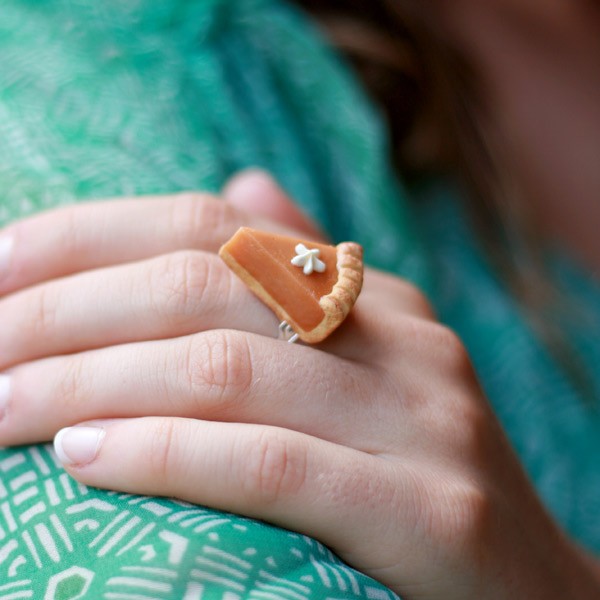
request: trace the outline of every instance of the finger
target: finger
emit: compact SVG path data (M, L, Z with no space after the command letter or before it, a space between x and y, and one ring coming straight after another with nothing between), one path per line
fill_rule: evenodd
M4 325L0 330L0 368L47 356L70 353L131 342L182 336L209 329L231 328L273 336L277 330L277 320L272 312L249 291L239 278L232 273L217 255L198 251L182 251L145 261L89 271L29 288L0 300L0 320Z
M407 523L413 523L411 511L415 505L406 487L394 482L388 462L369 455L305 435L277 428L238 424L226 424L171 418L145 418L132 420L99 422L60 432L55 439L55 448L70 474L87 485L138 494L175 497L195 503L260 519L318 538L342 555L353 554L360 543L367 556L370 550L364 547L366 532L374 533L371 537L379 541L391 534L381 528L381 507L390 507L390 517L383 520L394 535L402 539L404 533L396 521L398 515L392 512L394 506L402 506ZM359 523L361 527L341 527L340 523ZM369 510L375 501L379 510Z
M308 238L321 241L326 239L325 235L320 229L290 198L286 193L268 173L257 169L251 169L239 173L229 180L222 192L224 198L232 205L249 214L262 216L272 221L285 225L306 235Z
M213 420L270 424L302 431L328 439L344 442L370 451L383 435L378 409L371 411L372 421L360 416L375 384L374 376L368 367L310 348L228 330L220 330L177 339L126 345L69 356L56 357L22 365L10 371L2 388L10 392L4 418L0 423L0 445L12 445L49 440L59 428L88 419L152 415L181 416Z
M370 268L365 269L363 289L368 293L371 291L378 296L375 306L382 304L401 315L409 315L429 320L437 320L433 306L424 293L413 284L406 280L393 274Z
M277 326L275 315L250 292L216 255L198 251L183 251L144 261L90 271L56 280L18 292L0 300L0 321L6 325L0 330L0 368L52 355L72 353L117 344L182 336L209 329L236 329L273 336ZM417 297L399 284L392 285L390 276L374 273L367 276L364 295L357 310L356 323L366 321L364 337L372 336L377 324L368 325L370 321L381 319L386 307L390 310L402 310L409 314L417 311ZM335 343L328 349L344 354L344 344ZM370 319L362 319L359 313L364 310L374 311Z
M11 225L0 234L0 295L34 284L81 271L138 260L185 249L196 249L214 252L243 225L290 234L289 228L267 222L259 217L252 217L223 201L205 194L185 193L171 196L142 197L137 199L94 202L66 207L37 215Z

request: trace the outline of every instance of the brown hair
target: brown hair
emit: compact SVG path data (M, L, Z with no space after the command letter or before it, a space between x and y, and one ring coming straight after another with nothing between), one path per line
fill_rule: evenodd
M349 57L373 98L383 109L389 128L395 162L405 179L435 173L455 178L466 190L465 199L490 258L520 297L532 293L531 286L522 284L531 280L530 262L536 262L535 251L539 244L527 244L527 253L520 247L518 255L511 251L516 230L527 234L523 239L532 240L537 237L523 208L526 203L516 202L517 187L511 182L509 160L504 154L500 137L487 113L485 99L469 63L452 44L426 2L411 0L298 0L299 4L312 13L323 26L333 43Z
M452 43L427 2L416 0L296 0L321 23L333 43L348 56L373 98L383 110L389 127L395 163L405 179L434 173L454 178L465 191L463 197L481 242L492 265L520 302L530 322L585 396L592 397L593 384L578 362L576 353L564 339L554 317L565 299L544 276L541 241L533 218L527 211L527 203L520 201L521 190L512 176L514 170L502 136L489 116L484 92L468 60Z

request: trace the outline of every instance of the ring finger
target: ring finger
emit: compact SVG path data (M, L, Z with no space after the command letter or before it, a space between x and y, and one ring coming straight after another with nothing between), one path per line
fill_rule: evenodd
M178 337L212 329L233 329L275 337L278 323L274 314L247 289L240 279L231 272L216 254L198 251L181 251L148 260L90 271L56 280L18 292L0 300L0 322L4 324L0 331L0 370L22 363L50 356L67 354L127 343ZM322 346L340 355L363 358L375 334L373 325L365 335L357 324L358 317L365 316L361 307L376 306L380 312L387 305L407 315L416 312L409 295L385 293L385 275L367 272L365 290L351 322L343 326L344 332ZM352 339L351 343L344 339L349 335Z
M252 295L216 255L198 251L182 251L145 261L91 271L43 284L12 295L0 301L0 321L4 324L0 332L0 369L19 363L53 355L71 353L106 346L138 341L178 337L209 329L229 328L270 335L277 331L277 321L272 312Z

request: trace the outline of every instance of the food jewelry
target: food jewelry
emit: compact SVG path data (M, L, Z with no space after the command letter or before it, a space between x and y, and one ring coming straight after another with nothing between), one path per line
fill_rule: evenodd
M352 242L345 242L335 246L327 245L242 227L221 247L219 254L232 271L241 278L255 295L271 308L281 321L280 335L292 343L298 339L308 343L318 343L331 334L344 320L352 308L362 288L363 276L362 246Z

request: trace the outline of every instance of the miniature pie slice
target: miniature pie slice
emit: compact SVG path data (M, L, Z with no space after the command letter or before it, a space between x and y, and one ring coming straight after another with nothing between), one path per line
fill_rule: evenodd
M232 271L241 278L255 295L271 308L281 321L285 321L304 343L317 343L323 340L341 324L352 308L361 290L363 278L362 246L352 242L347 242L332 246L242 227L221 247L219 254Z

